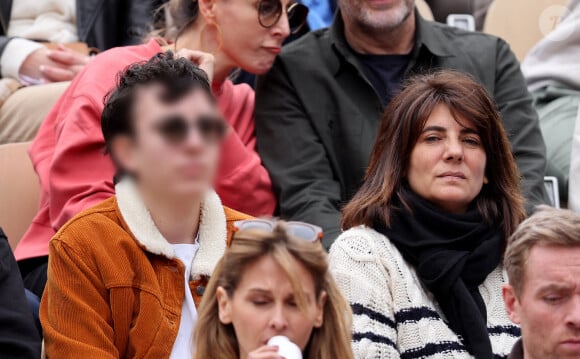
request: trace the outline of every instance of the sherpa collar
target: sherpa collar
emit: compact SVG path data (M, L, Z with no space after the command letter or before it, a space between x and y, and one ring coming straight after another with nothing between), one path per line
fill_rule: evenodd
M210 276L218 262L223 255L227 245L227 237L226 216L219 196L213 190L208 192L201 206L201 215L199 229L199 242L200 246L192 262L191 274L192 278L201 275ZM151 253L164 256L170 259L175 258L174 248L162 235L154 223L148 210L142 200L133 181L129 179L124 179L115 186L117 201L121 214L136 241Z

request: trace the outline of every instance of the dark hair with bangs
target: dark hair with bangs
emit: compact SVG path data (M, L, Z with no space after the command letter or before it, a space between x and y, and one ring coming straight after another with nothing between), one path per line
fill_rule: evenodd
M173 103L179 100L194 90L200 90L207 95L209 101L215 104L215 99L213 95L207 74L186 58L178 58L170 51L156 55L147 61L135 63L129 66L117 75L117 85L104 98L105 105L101 117L101 127L105 141L106 153L110 154L117 169L116 180L122 175L123 171L111 150L112 141L119 135L133 135L133 110L137 89L149 85L157 84L162 86L163 90L160 100L165 103Z
M390 227L391 208L393 199L398 197L405 206L409 208L402 189L405 182L411 154L428 118L437 105L442 104L448 107L454 117L467 120L474 126L481 139L487 158L485 173L489 181L474 200L486 223L502 228L507 239L525 217L524 202L520 190L520 178L501 119L495 104L483 86L467 75L456 71L446 70L418 76L410 79L400 94L394 98L388 106L383 116L362 186L343 210L342 227L346 229L360 225L372 226L375 220L381 220Z

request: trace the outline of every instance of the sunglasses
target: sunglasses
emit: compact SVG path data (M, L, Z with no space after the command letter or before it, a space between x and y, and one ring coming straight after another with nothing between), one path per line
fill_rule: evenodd
M273 27L280 19L284 10L281 0L260 0L258 3L259 22L262 27L267 28ZM305 24L309 10L305 5L298 3L293 3L287 10L287 15L291 34L297 33Z
M196 121L192 122L188 121L184 116L178 115L170 115L159 121L155 128L161 136L167 143L174 144L182 144L187 138L191 130L194 129L198 131L204 142L213 143L220 141L225 135L227 130L227 126L224 120L218 116L204 115L200 116Z
M314 242L322 239L323 235L322 228L314 225L303 222L289 221L291 222L286 222L286 226L287 234L310 242ZM276 225L279 221L275 220L257 219L250 220L245 220L234 222L234 231L236 232L242 230L248 230L252 229L265 231L269 232L273 232Z

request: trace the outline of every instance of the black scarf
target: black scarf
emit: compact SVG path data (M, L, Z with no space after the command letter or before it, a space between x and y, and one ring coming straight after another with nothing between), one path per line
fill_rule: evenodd
M477 288L499 264L502 258L504 243L503 232L498 228L493 228L485 224L477 208L470 208L467 213L458 215L446 213L414 193L410 189L404 188L404 197L412 212L405 209L398 198L394 200L391 212L391 228L387 227L382 219L374 220L374 229L383 234L397 247L406 261L414 267L422 283L432 292L448 320L451 328L456 333L461 335L469 352L478 359L494 358L486 323L486 307Z

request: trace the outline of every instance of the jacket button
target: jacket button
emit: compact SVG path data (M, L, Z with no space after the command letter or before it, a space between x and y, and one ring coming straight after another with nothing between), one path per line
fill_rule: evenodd
M205 286L198 286L196 290L197 295L199 296L203 296L205 291Z

